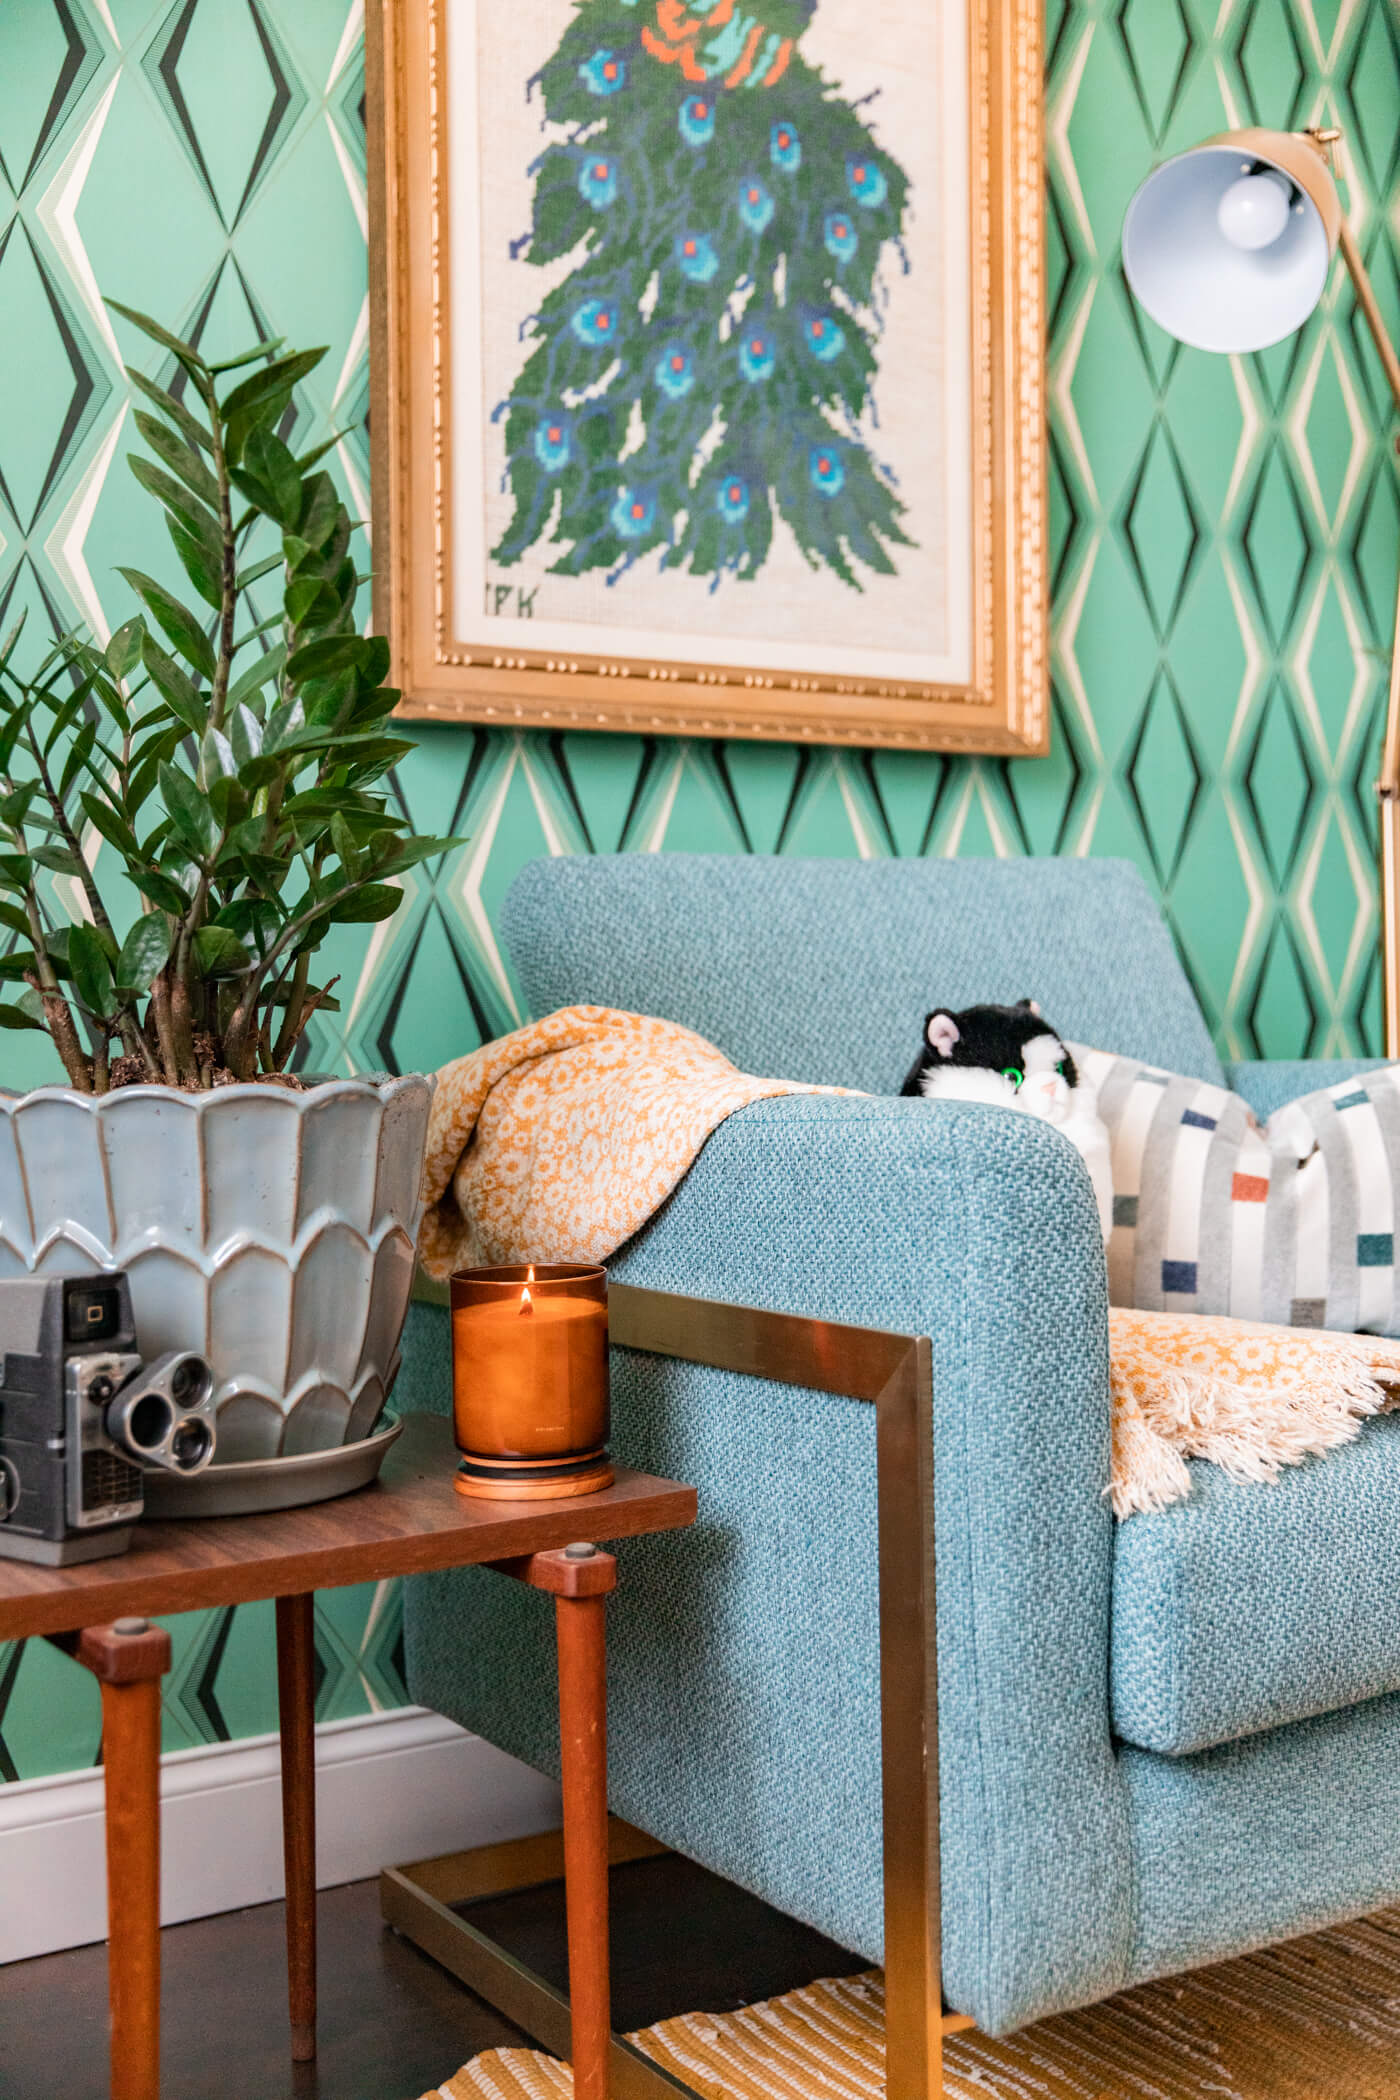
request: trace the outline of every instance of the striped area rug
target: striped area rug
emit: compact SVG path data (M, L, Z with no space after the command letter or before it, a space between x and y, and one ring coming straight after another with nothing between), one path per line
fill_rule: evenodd
M1078 2013L1049 2020L1002 2042L965 2032L945 2043L946 2100L1400 2100L1400 1912L1391 1912L1207 1970L1140 1988ZM665 2021L630 2038L659 2064L709 2100L882 2100L884 2088L883 1993L878 1971L823 1983L727 2015L690 2014ZM481 2054L422 2100L569 2100L569 2068L540 2052L516 2048Z

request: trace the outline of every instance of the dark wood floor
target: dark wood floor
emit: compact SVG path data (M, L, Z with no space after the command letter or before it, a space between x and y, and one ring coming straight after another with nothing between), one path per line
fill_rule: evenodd
M528 2041L414 1947L381 1927L375 1882L322 1892L320 1903L320 2059L315 2066L292 2067L286 2055L283 1911L278 1903L167 1929L163 1935L163 2100L418 2100L480 2050ZM687 2009L723 2010L866 1964L686 1861L670 1856L613 1870L614 2022L623 2031ZM0 2100L106 2100L106 1949L95 1946L0 1968ZM472 1920L562 1987L565 1967L561 1893L548 1888L472 1905Z

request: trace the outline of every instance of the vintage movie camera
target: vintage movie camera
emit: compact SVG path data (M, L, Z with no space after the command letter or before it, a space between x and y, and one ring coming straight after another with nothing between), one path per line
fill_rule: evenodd
M122 1552L143 1509L143 1467L156 1466L185 1474L201 1471L214 1456L213 1375L203 1359L190 1351L168 1352L147 1364L137 1350L128 1281L122 1274L0 1279L0 1556L62 1566Z

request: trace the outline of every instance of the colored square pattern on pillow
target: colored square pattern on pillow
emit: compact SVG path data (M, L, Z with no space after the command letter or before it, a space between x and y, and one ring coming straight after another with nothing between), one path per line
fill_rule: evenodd
M1110 1135L1114 1197L1108 1257L1110 1299L1113 1304L1173 1312L1214 1313L1299 1327L1323 1326L1347 1332L1400 1333L1400 1299L1395 1258L1396 1190L1400 1183L1400 1065L1348 1080L1280 1107L1261 1127L1242 1098L1222 1087L1160 1071L1130 1059L1071 1045L1082 1074L1097 1090L1100 1115Z

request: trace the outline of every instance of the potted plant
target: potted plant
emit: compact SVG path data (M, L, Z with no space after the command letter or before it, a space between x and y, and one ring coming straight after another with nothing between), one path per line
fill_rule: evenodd
M356 633L352 524L321 458L334 439L297 458L278 433L296 384L326 354L268 343L218 364L144 315L112 304L174 360L169 389L128 367L144 403L134 419L152 457L131 456L131 470L158 503L198 607L133 567L121 570L141 606L102 649L77 634L59 640L30 676L18 671L19 628L0 646L0 920L15 942L0 962L0 1027L47 1031L69 1083L0 1097L0 1274L120 1266L129 1274L141 1348L199 1347L215 1367L220 1460L324 1450L369 1434L393 1377L411 1281L431 1080L419 1076L306 1083L292 1066L310 1016L335 1002L314 958L332 926L388 918L402 899L394 878L457 841L411 835L389 804L383 777L410 745L392 731L387 642ZM250 597L263 578L281 602L261 620Z

